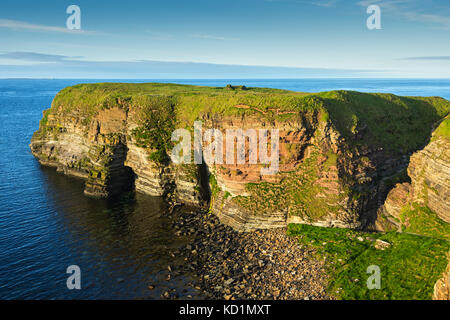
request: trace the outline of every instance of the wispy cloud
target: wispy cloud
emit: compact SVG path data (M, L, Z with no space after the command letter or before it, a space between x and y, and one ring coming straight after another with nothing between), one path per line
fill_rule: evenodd
M315 1L301 0L264 0L267 2L290 2L295 3L304 4L322 7L334 7L337 3L340 0L319 0Z
M83 30L71 30L65 27L51 26L30 23L22 21L5 19L0 19L0 28L5 28L15 30L21 30L39 32L55 32L59 33L82 34L97 34L93 31Z
M402 60L412 60L437 61L450 61L450 56L423 56L419 57L410 57L399 59Z
M57 77L62 78L79 77L84 78L88 77L99 78L145 78L149 79L154 78L241 78L290 78L313 77L357 77L373 75L384 71L376 70L348 69L314 68L269 66L219 64L192 62L146 60L122 61L103 61L81 60L69 56L45 54L34 52L12 52L0 54L0 58L14 59L18 61L29 61L33 58L33 64L24 65L0 63L0 77Z
M445 29L450 29L450 17L434 14L424 14L412 12L408 12L404 15L408 18L413 21L423 22L436 24Z
M303 2L308 2L313 5L323 7L331 7L335 6L338 1L339 0L329 0L327 1L315 1L311 2L307 1L300 1Z
M190 37L194 38L203 39L218 40L223 41L227 40L231 40L235 41L240 40L239 38L225 37L212 35L200 33L194 33L196 34L191 34Z
M382 8L393 9L397 9L401 6L405 6L405 5L409 6L415 3L417 1L413 0L362 0L357 2L357 6L358 5L365 7L366 7L370 5L375 4L381 7Z
M156 40L172 40L174 37L174 35L167 33L154 31L152 30L144 30L145 34L149 36L151 39Z
M33 52L9 52L5 53L0 53L0 59L19 60L23 61L42 62L56 62L67 61L71 59L78 59L83 57L77 56L70 56L50 54L37 53Z

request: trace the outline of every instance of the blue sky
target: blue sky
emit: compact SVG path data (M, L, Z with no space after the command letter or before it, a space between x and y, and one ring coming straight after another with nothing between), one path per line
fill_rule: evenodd
M203 0L188 1L174 0L120 1L114 0L104 1L60 0L49 1L1 0L0 5L0 77L110 78L251 78L354 77L450 78L450 1L446 0ZM71 31L66 28L66 7L76 3L81 9L81 31ZM381 7L381 30L370 30L366 27L367 7L375 3Z

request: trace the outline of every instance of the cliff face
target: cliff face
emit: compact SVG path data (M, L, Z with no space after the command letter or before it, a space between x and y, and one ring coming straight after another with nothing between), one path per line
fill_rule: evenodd
M335 129L331 122L321 120L319 113L312 114L304 113L296 121L263 123L254 118L234 119L222 119L206 126L223 129L246 129L260 127L279 130L279 155L280 159L279 172L274 175L260 175L261 165L220 165L207 163L210 172L215 180L211 208L223 222L239 230L248 231L257 228L283 226L287 223L304 223L322 226L331 226L357 228L366 226L372 219L382 190L376 182L383 177L391 175L407 166L402 156L394 156L389 152L369 147L354 150L345 142L345 138ZM251 157L247 151L245 158Z
M203 200L199 190L199 179L196 171L192 172L188 166L161 165L149 159L149 149L138 146L132 134L133 129L137 127L135 114L120 108L115 108L100 110L87 124L84 117L76 112L68 114L59 113L44 115L46 121L34 135L30 146L33 153L43 165L53 166L63 173L87 179L84 192L87 196L96 197L105 197L114 196L134 189L140 192L154 196L163 196L177 188L179 200L185 203L196 205L201 205Z
M243 231L284 225L288 222L299 222L326 226L365 227L374 223L377 211L395 181L407 167L410 153L419 149L429 138L429 127L448 113L450 103L440 98L403 98L391 95L367 94L340 91L317 94L304 94L280 90L248 88L213 88L157 84L95 84L66 88L55 97L51 109L45 111L38 130L33 136L30 148L42 164L57 167L59 171L86 179L85 195L99 197L114 196L130 189L156 196L175 195L178 201L194 205L207 205L225 223ZM201 164L175 164L168 156L173 146L170 138L174 129L183 128L193 131L193 122L202 120L202 134L212 128L223 132L227 129L277 129L279 136L279 171L275 174L262 174L261 169L271 165L261 163L251 164L249 160L253 156L245 142L245 163L224 164L214 163L210 158ZM434 209L444 213L449 200L441 209ZM443 180L432 185L445 186ZM206 142L200 152L205 152ZM430 166L431 171L440 169Z
M443 237L450 240L450 136L449 132L450 124L450 118L447 116L434 131L430 140L426 147L411 156L407 172L411 182L399 184L389 193L385 203L379 210L378 218L376 224L380 230L394 229L432 236Z
M432 141L422 150L416 153L411 157L410 164L408 168L408 173L411 178L411 187L410 189L411 199L421 205L425 205L438 215L438 217L450 224L450 140L448 136L436 134L432 136ZM450 118L446 118L441 126L449 126Z

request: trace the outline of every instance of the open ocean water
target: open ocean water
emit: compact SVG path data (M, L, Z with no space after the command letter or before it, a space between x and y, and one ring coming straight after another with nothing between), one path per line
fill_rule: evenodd
M267 87L306 92L315 92L342 89L369 92L384 92L410 96L440 96L450 100L450 80L322 79L183 80L40 80L0 79L0 289L0 299L157 299L168 285L165 279L167 266L173 262L167 255L168 250L185 244L186 240L175 238L166 217L160 215L167 209L161 199L137 194L135 198L127 201L92 200L83 196L83 181L57 174L54 169L42 167L31 154L28 146L33 132L37 129L44 109L49 108L53 97L64 87L80 83L103 82L167 82L210 86L243 85L250 87ZM81 267L81 290L68 290L66 286L66 267L74 264ZM175 287L185 295L196 295L187 285L192 278L188 273L172 280L170 287ZM147 285L155 285L155 290L149 290Z

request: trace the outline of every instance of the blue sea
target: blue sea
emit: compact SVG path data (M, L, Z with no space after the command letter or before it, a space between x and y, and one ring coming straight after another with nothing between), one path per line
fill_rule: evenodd
M243 85L250 87L267 87L306 92L315 92L342 89L369 92L385 92L410 96L440 96L450 100L450 80L321 79L192 80L35 80L5 79L0 81L0 299L158 299L163 291L172 288L182 293L181 298L196 294L189 286L194 275L183 274L176 277L169 283L165 280L168 265L174 262L167 254L169 250L186 244L186 239L174 237L164 212L166 208L161 199L137 194L134 199L115 201L89 199L83 196L83 182L57 173L54 169L42 167L31 154L28 146L33 132L37 129L44 109L49 108L53 97L64 87L80 83L101 82L167 82L210 86ZM78 265L81 270L81 290L68 290L66 284L67 277L66 270L69 265ZM149 284L156 287L152 290L148 289Z

